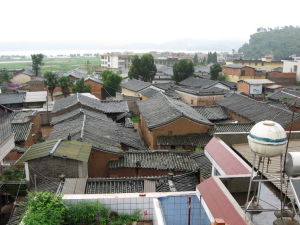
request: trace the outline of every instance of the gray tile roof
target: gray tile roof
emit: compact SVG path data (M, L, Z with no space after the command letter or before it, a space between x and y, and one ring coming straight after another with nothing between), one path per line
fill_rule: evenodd
M88 115L97 119L99 119L107 121L111 121L111 120L106 114L99 112L98 112L83 108L78 108L71 111L69 111L63 114L57 116L53 116L51 120L51 125L54 125L73 118L78 116L81 114Z
M0 104L14 104L23 103L25 101L25 97L26 93L4 93L0 94Z
M88 115L80 114L80 115L71 119L62 122L55 125L54 126L50 135L48 139L51 140L59 138L67 138L70 133L72 140L81 140L89 143L93 145L93 147L106 151L118 153L122 152L120 143L118 138L115 133L117 126L114 122L97 119Z
M192 154L190 156L194 161L197 167L200 168L200 172L203 177L204 178L206 179L210 177L211 175L212 165L209 159L205 156L204 152L196 152Z
M224 120L228 119L230 118L223 108L220 106L214 105L216 106L193 106L194 109L209 120L211 121Z
M64 114L58 117L64 116L63 120L57 120L57 117L54 117L56 123L55 124L49 137L49 140L59 138L67 138L70 133L72 139L78 140L82 140L92 144L96 148L106 151L118 153L122 152L121 148L121 144L128 146L135 149L146 149L143 145L140 137L138 133L134 129L130 128L126 128L119 125L113 121L105 117L100 116L93 112L85 111L73 116L67 118Z
M216 87L206 88L184 87L177 87L176 90L190 94L198 96L204 96L221 95L225 95L229 91L221 88Z
M35 74L32 68L33 67L28 67L24 69L23 74L25 74L31 76L35 76Z
M37 113L37 111L33 110L30 110L26 111L14 111L12 115L11 114L12 123L25 123L31 120L31 117L36 115Z
M90 77L86 77L85 80L85 81L89 80L93 81L97 83L103 84L103 81L95 77L88 76Z
M292 112L288 110L282 109L284 108L275 107L264 102L260 102L240 94L234 93L228 95L223 99L215 101L219 105L253 122L259 122L265 120L272 120L278 123L284 127L290 124L291 120ZM300 114L295 113L295 121L300 120Z
M214 129L210 131L212 132L210 133L225 133L230 132L228 133L241 132L249 132L251 129L255 124L256 123L219 123L214 125Z
M88 178L86 185L85 194L98 194L121 193L145 193L149 187L146 187L153 182L155 188L154 192L160 192L183 191L194 191L196 187L199 183L199 178L194 172L177 175L164 176L152 177L136 177L114 178Z
M119 100L109 101L102 101L98 99L85 96L79 93L78 93L65 98L63 98L56 101L55 102L52 112L58 112L62 110L66 109L77 104L85 107L100 111L104 113L120 113L129 112L128 106L126 101Z
M131 79L126 82L121 84L121 87L130 90L137 92L150 86L151 86L151 83L142 81L141 80Z
M193 171L197 170L197 166L192 162L194 161L190 158L190 154L188 151L184 151L174 150L175 151L167 150L150 150L146 151L128 151L124 153L123 157L118 160L109 162L109 168L146 168L160 170L186 171Z
M196 77L189 77L184 80L180 82L179 81L179 85L183 86L194 87L204 87L209 85L213 85L217 82L209 79L205 79Z
M87 77L87 71L82 70L78 68L71 70L63 74L62 76L72 76L78 79L85 78Z
M251 66L247 66L240 64L229 64L222 66L225 67L239 69L246 67L250 67Z
M285 88L281 90L268 95L267 98L274 101L278 101L288 105L291 106L295 103L296 105L296 107L300 107L300 91Z
M161 91L158 90L150 87L147 88L140 91L139 92L141 95L146 97L150 98L161 92Z
M158 136L157 139L157 145L162 146L188 146L199 147L197 146L203 147L207 144L212 137L208 134L190 134L186 135L182 135L164 136Z
M148 128L152 128L167 124L180 118L185 117L196 122L208 125L212 125L212 123L190 106L180 101L168 97L161 93L159 93L152 98L139 102L138 104L140 112L145 120Z

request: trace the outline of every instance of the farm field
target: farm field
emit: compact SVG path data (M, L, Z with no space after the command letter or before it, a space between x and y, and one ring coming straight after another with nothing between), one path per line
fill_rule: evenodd
M97 57L72 57L70 58L44 58L43 63L44 61L44 64L41 68L41 72L43 73L46 71L65 72L73 69L78 68L85 70L90 70L87 68L91 67L100 66L100 59ZM0 69L18 69L25 68L31 66L31 61L30 57L25 59L20 59L8 61L9 60L1 60L0 58Z

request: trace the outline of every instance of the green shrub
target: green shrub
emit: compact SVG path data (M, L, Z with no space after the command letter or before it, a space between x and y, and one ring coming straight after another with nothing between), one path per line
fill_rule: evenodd
M71 224L73 225L82 223L89 224L93 224L97 222L97 217L100 216L100 218L107 218L108 216L108 211L110 211L103 206L103 205L98 202L84 201L82 201L68 206L68 211L66 219L67 224Z
M134 222L139 220L140 218L140 211L138 210L134 212L135 213L131 215L129 214L121 214L111 218L110 225L115 225L132 224Z
M62 200L61 196L56 196L52 193L48 192L37 192L33 193L28 193L28 201L26 205L26 210L25 214L23 218L24 224L29 225L54 225L63 224L67 208L66 207L63 200Z

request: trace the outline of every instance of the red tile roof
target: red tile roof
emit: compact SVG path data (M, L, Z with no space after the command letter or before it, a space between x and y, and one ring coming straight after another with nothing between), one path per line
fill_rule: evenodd
M214 218L222 218L227 223L225 224L234 225L247 225L238 209L236 208L235 207L233 202L228 197L224 192L218 183L215 177L211 177L198 185L197 188L199 190L200 194L210 211L210 212Z
M210 140L210 142L205 146L205 150L209 155L218 165L225 173L227 175L251 174L251 170L241 158L235 153L233 151L230 147L226 145L223 141L218 138L215 137Z

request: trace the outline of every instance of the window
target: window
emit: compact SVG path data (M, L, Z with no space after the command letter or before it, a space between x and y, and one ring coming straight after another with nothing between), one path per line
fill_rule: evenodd
M294 65L294 73L297 73L297 65Z
M171 149L175 149L175 146L171 146Z
M191 99L191 104L193 104L193 99Z
M168 135L172 135L174 133L172 131L168 131Z
M245 74L245 70L241 70L241 76L244 76Z

